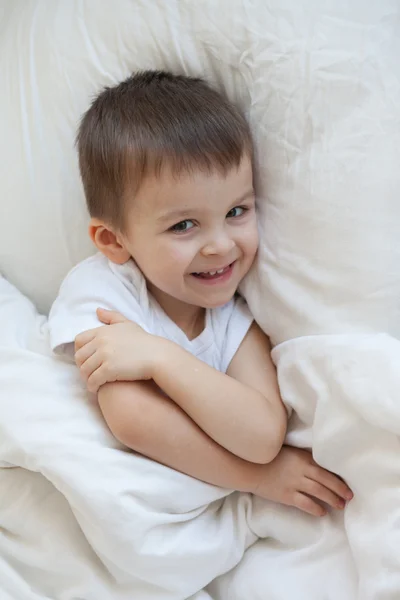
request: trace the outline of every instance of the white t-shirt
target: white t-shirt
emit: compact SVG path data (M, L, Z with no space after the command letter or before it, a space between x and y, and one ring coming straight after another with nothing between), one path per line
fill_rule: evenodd
M114 264L103 255L98 253L77 265L67 276L62 284L57 298L51 309L49 317L49 330L52 349L57 352L66 351L66 345L73 343L76 336L83 331L103 325L97 318L96 311L99 307L117 311L140 326L149 333L164 337L176 343L203 361L221 372L225 372L249 329L253 318L244 300L237 297L222 307L206 311L205 327L201 334L193 340L189 340L186 335L165 313L148 291L145 279L133 260L121 265Z

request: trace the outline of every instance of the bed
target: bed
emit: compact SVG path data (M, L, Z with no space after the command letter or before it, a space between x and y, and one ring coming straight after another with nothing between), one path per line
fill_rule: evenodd
M397 0L364 1L226 0L113 0L52 0L1 0L0 7L1 136L0 157L0 598L6 600L347 600L398 600L400 596L400 125L400 6ZM88 219L78 172L74 141L78 120L97 90L145 68L161 68L205 77L247 112L256 144L256 177L261 243L258 261L241 289L259 323L271 337L282 395L291 413L287 443L312 450L318 463L345 478L356 495L342 514L332 513L320 520L251 496L209 486L126 451L112 438L72 364L50 353L46 317L63 278L72 266L93 252L86 233Z

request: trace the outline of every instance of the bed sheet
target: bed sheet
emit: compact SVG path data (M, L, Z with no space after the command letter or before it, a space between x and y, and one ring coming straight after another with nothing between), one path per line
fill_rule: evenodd
M20 588L15 598L121 600L139 596L141 600L181 600L211 596L212 600L257 600L265 597L274 600L335 600L398 600L400 593L400 560L397 550L400 540L400 464L399 441L400 342L384 334L309 336L283 343L273 350L283 397L292 412L287 442L300 447L313 446L317 462L347 479L355 494L342 517L337 513L315 520L293 509L201 483L125 450L110 436L91 398L87 396L74 366L52 356L46 348L46 322L16 290L0 279L0 325L8 332L0 347L0 450L2 491L0 573L10 590Z

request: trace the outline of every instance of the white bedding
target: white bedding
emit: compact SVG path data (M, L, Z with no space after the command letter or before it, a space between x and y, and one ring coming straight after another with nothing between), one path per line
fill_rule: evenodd
M343 515L337 514L316 520L295 510L207 485L120 449L106 429L93 403L87 398L74 366L37 350L47 348L44 322L8 283L0 279L1 326L24 319L28 337L13 345L12 329L0 348L0 460L19 468L4 468L0 472L3 505L0 544L0 578L13 599L100 599L183 600L200 591L215 577L237 567L208 588L213 600L265 599L266 589L270 600L397 600L400 595L400 443L400 407L398 401L400 386L400 343L386 335L310 336L280 344L274 351L283 397L294 412L287 442L307 448L312 441L317 462L345 477L356 494ZM252 546L241 563L236 566L255 538L252 532L263 539ZM31 349L34 330L38 331L34 353Z
M161 68L205 77L244 109L252 125L257 151L257 187L261 240L258 263L243 287L252 312L277 346L275 353L283 395L294 410L289 441L302 447L313 445L318 462L345 476L357 495L344 514L314 521L293 510L254 500L207 486L121 450L107 432L93 404L87 400L73 367L49 356L45 319L12 285L0 279L0 600L172 600L243 600L399 600L399 416L398 412L400 341L400 313L400 9L399 0L304 0L113 0L12 0L0 0L0 116L0 272L46 313L67 270L93 251L86 234L87 220L74 146L77 121L96 92L138 69ZM243 561L202 592L208 581L238 563L244 551ZM264 537L245 550L253 540L249 528Z
M400 342L386 335L346 336L321 336L301 338L284 343L273 351L284 398L297 412L287 439L295 443L312 442L314 455L319 464L339 474L349 483L355 495L345 510L344 519L312 521L298 514L290 518L283 507L277 510L278 515L274 527L274 540L260 542L250 549L240 567L220 581L213 589L229 600L262 599L268 590L268 600L294 599L299 600L398 600L400 593Z
M21 345L13 344L14 337L9 327L8 342L0 346L0 461L43 475L54 487L46 483L40 494L42 503L51 489L54 510L43 513L36 494L26 494L26 507L7 498L0 505L10 507L11 514L4 514L4 535L1 539L0 555L10 560L14 554L21 558L20 573L33 587L51 598L130 599L133 593L143 600L186 598L198 591L216 576L234 566L241 557L244 548L255 539L246 525L246 513L251 500L245 494L238 500L235 494L222 502L228 491L209 486L121 449L105 426L93 402L87 396L74 366L50 355L46 329L42 326L35 342L31 347L38 318L16 290L0 278L0 326L24 320L26 337L18 340ZM29 516L34 542L20 528L21 541L18 549L8 546L15 537L14 522L21 524L21 509ZM43 536L43 530L52 532L55 542ZM32 483L44 485L41 478ZM13 492L20 496L16 486ZM5 469L6 475L14 470ZM60 557L59 546L64 549Z

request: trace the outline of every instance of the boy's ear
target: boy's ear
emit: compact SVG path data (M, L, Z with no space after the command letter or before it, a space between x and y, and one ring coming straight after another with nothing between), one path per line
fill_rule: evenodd
M123 264L128 261L131 257L129 253L120 242L119 236L105 223L98 219L92 218L89 225L89 235L92 241L100 252L105 255L108 259L117 264Z

